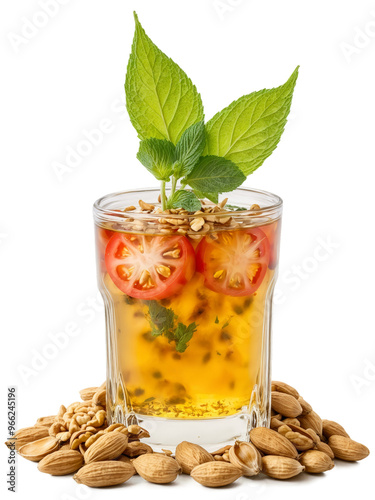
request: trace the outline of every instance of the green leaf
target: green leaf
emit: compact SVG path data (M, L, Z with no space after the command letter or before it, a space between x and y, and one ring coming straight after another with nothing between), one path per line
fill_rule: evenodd
M150 323L152 336L156 337L163 335L167 338L169 342L175 341L176 345L176 350L179 352L184 352L188 346L187 344L191 339L198 326L194 322L187 326L182 323L177 324L178 317L172 309L165 308L156 301L145 301L149 308L148 313L148 318Z
M214 203L218 203L218 193L206 193L196 190L194 190L194 192L199 199L201 199L201 200L206 198Z
M167 208L182 208L191 212L197 211L201 209L201 203L197 197L193 192L184 190L178 190L168 199Z
M187 344L191 339L193 335L197 329L197 324L196 326L195 322L187 326L182 323L179 323L175 331L176 350L181 353L185 351L188 346Z
M226 208L232 211L244 211L249 210L249 208L241 207L234 205L226 204L225 207Z
M222 157L212 156L205 156L200 158L199 162L189 174L182 181L183 184L188 184L195 190L201 191L203 193L220 193L232 191L242 184L246 178L239 168L231 161Z
M140 23L135 12L135 33L131 53L128 64L125 86L127 108L132 123L138 133L140 140L152 137L169 140L176 144L185 129L204 118L203 107L201 98L196 88L181 68L162 52L150 39L146 34Z
M174 167L174 177L179 178L185 176L191 171L198 161L204 150L206 142L206 135L204 122L202 121L189 127L183 134L176 146L176 150L175 159L176 163Z
M294 89L298 75L298 66L287 82L282 86L272 89L266 89L246 95L233 102L229 106L218 113L206 124L207 136L207 142L205 154L222 156L231 160L247 175L256 170L275 149L282 135L290 109Z
M149 309L149 318L150 324L152 328L152 333L154 336L158 336L168 332L174 328L174 323L177 317L172 309L169 309L162 306L156 301L149 301L147 302Z
M169 141L153 138L141 140L137 158L158 180L165 181L169 181L173 168L173 164L175 151L175 147L173 143Z

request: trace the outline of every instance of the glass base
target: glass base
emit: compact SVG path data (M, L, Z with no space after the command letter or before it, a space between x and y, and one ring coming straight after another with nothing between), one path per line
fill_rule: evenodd
M234 440L248 440L249 428L249 419L247 415L236 415L232 417L213 419L171 419L156 417L152 417L141 415L136 415L140 425L148 430L151 437L144 440L157 451L162 448L173 450L182 441L189 441L200 445L209 451L213 451L228 444L233 444Z
M211 452L229 444L232 445L235 440L249 441L249 435L251 428L269 425L267 415L255 410L249 413L243 413L223 418L201 419L178 419L155 417L133 413L125 414L121 406L117 406L109 417L112 423L119 422L127 425L134 424L138 424L147 430L150 434L150 438L141 440L150 445L156 451L161 451L161 449L168 449L174 452L177 445L183 441L192 442L198 444Z

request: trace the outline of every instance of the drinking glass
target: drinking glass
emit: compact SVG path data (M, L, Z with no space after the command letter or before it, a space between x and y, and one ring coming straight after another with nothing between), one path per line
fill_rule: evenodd
M211 211L200 231L192 229L202 215L183 213L184 223L180 225L181 214L163 214L137 210L125 211L126 207L137 206L140 199L157 207L158 190L150 189L115 193L103 197L94 204L98 282L105 306L107 357L107 410L109 423L138 423L150 432L149 444L171 449L184 439L212 449L237 439L248 440L250 430L257 426L270 426L270 370L272 298L277 275L282 208L282 200L275 194L241 187L230 194L225 209L208 201L203 205Z

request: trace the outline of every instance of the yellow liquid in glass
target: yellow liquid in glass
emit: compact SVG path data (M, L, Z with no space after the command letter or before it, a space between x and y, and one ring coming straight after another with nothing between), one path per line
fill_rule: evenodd
M102 285L113 302L116 333L115 357L117 362L117 369L126 393L118 392L116 405L126 405L127 411L152 416L175 418L213 418L238 414L249 405L252 390L259 376L262 352L265 304L276 271L268 269L259 289L252 295L247 297L230 296L211 291L205 286L203 275L197 272L178 294L158 302L165 307L171 308L178 317L178 321L188 325L195 321L197 329L184 352L177 352L174 341L169 342L165 336L152 337L147 302L129 297L116 287L107 273L102 273Z

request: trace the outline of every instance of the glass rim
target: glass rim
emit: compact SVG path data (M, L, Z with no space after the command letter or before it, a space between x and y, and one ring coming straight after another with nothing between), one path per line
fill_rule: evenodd
M152 219L160 219L161 213L135 212L131 211L125 212L122 210L112 209L105 205L108 202L115 199L126 198L126 195L149 193L153 191L159 191L158 187L148 187L110 193L101 197L94 202L93 207L94 215L100 219L109 221L120 220L124 221L124 216L142 220L143 218ZM240 187L233 191L222 195L223 199L227 196L231 205L230 197L241 192L244 193L252 193L269 198L274 202L258 209L234 210L225 210L219 212L215 212L215 217L242 217L247 216L256 218L259 217L265 217L280 216L283 204L282 198L276 194L263 190L244 187ZM184 216L190 218L201 217L202 214L190 214ZM180 214L168 214L168 218L181 218ZM208 202L217 205L212 202Z

